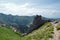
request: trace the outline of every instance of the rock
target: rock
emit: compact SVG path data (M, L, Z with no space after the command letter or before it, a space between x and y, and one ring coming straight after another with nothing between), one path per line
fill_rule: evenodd
M47 21L45 20L43 20L41 15L36 15L32 23L31 25L30 23L30 26L27 32L25 33L29 33L38 28Z

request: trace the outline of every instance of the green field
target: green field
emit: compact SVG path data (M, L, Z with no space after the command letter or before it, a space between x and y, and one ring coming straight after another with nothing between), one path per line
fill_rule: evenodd
M5 27L0 27L0 40L20 40L20 35L19 35L11 30L12 29L9 29Z

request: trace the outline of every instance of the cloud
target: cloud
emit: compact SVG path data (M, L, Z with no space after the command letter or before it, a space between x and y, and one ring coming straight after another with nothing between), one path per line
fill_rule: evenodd
M15 3L0 3L0 12L6 13L5 14L13 14L13 15L28 15L31 16L31 15L37 15L38 14L38 15L41 15L46 17L55 17L55 16L58 16L56 14L59 14L60 15L59 13L60 13L60 10L57 10L57 9L50 9L48 8L48 9L44 9L44 8L30 7L30 3L25 3L25 4L15 4ZM55 15L54 15L55 14Z
M12 3L0 3L0 10L5 11L10 13L10 12L14 14L16 13L20 13L24 11L26 11L24 10L28 8L26 8L28 5L28 3L22 4L24 5L19 5Z

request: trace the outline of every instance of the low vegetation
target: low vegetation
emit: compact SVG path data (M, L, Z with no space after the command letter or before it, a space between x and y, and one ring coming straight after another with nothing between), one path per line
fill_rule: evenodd
M59 24L56 26L57 30L60 30L60 24Z
M39 28L26 35L22 37L21 38L20 34L17 33L12 31L11 29L4 27L0 27L0 40L50 40L48 39L53 37L52 33L53 35L53 27L51 23L49 22L46 23Z
M0 40L20 40L20 35L19 35L11 30L12 29L9 29L5 27L0 27Z
M46 23L42 26L36 30L35 30L31 33L23 37L21 37L21 40L49 40L47 39L52 38L53 31L53 27L51 23L49 22Z

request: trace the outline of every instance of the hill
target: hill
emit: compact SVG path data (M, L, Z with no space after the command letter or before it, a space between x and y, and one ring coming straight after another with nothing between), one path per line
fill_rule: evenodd
M14 28L24 33L26 31L28 30L28 26L30 26L30 24L34 26L36 24L37 25L39 26L41 24L43 23L43 20L48 20L47 18L43 17L41 15L35 19L34 19L35 18L35 16L18 16L18 15L12 15L10 14L10 15L7 15L2 13L0 13L0 27L2 23L4 27L4 24L6 24L6 26L10 27L10 26L13 26ZM32 24L31 23L33 23L34 20L36 21L34 22L35 24L34 25ZM40 16L41 16L41 19L40 19ZM43 19L42 21L41 19ZM35 15L38 16L38 15ZM40 21L38 22L38 21ZM27 25L29 25L27 26ZM36 23L35 23L36 22ZM40 22L41 22L41 23ZM34 29L34 28L33 29Z
M11 15L12 14L7 15L2 13L0 13L0 23L4 23L10 25L17 24L18 26L21 25L26 25L32 22L34 17L35 16L23 16Z
M20 36L22 35L15 32L9 28L5 27L0 27L0 40L46 40L55 39L54 36L55 35L60 35L58 34L54 34L56 33L54 29L55 26L53 25L56 25L57 30L60 30L60 24L59 23L55 24L52 24L55 22L47 22L45 23L37 29L36 29L30 33L24 36ZM56 36L55 36L56 38L58 37ZM56 31L59 32L60 32L60 31ZM59 25L58 26L58 24L59 24Z
M11 26L16 27L14 28L20 31L23 32L26 30L27 30L27 25L28 25L33 21L34 17L35 16L24 16L12 15L11 14L7 15L2 13L0 13L0 27L1 25L3 26L7 25L6 26L10 27ZM5 24L6 25L4 25L4 24Z
M60 21L58 20L59 21L56 20L52 22L47 22L41 26L39 26L41 27L37 29L28 34L28 35L21 37L21 40L60 40Z
M59 36L54 36L54 35L59 35L59 34L56 34L56 32L59 33L60 32L60 22L59 22L60 20L50 19L41 16L41 15L39 16L39 15L36 15L35 17L34 16L17 16L16 14L14 17L13 15L7 15L0 13L0 40L50 40L50 39L55 39L56 38L58 39ZM17 33L17 32L21 32L23 34L21 35L20 33ZM59 24L58 26L55 27L55 25ZM1 26L2 24L3 26ZM56 30L56 28L58 29ZM59 32L57 32L59 30ZM8 25L8 26L5 26ZM30 23L31 23L31 24ZM6 25L5 24L6 24ZM30 24L30 25L29 24ZM10 28L9 28L10 27ZM24 36L25 35L25 36Z
M30 33L27 35L21 38L21 40L48 40L53 37L52 33L53 35L53 29L54 31L53 25L49 22L48 22L46 23L39 28L33 31L31 32L33 33Z
M20 40L20 35L19 35L11 30L12 29L9 29L5 27L0 27L0 40Z
M26 35L22 37L20 35L9 28L5 27L0 27L0 40L43 40L41 39L48 40L50 38L52 38L53 31L53 27L51 23L49 22L46 23L39 28Z

